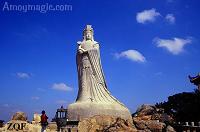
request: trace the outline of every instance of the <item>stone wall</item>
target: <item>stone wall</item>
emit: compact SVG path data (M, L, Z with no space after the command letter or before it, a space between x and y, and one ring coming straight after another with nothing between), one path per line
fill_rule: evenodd
M182 132L200 132L200 122L178 122L178 123L174 125L174 128L177 130L175 131Z

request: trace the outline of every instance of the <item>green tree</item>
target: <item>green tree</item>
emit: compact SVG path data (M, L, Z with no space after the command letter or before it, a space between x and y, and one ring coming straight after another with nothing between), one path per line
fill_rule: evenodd
M173 116L175 120L175 121L179 121L183 122L188 121L200 121L200 92L197 90L193 91L195 92L185 92L176 94L168 97L168 101L166 102L157 103L156 106L160 108L163 108L165 112Z

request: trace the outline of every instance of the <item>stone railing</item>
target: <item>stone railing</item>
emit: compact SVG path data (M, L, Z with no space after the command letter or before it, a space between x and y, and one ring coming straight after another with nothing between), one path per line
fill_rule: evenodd
M174 126L177 132L200 132L200 122L177 122L179 123L175 124L175 126Z
M62 132L78 132L78 123L80 122L76 121L67 121L66 124L66 126L60 127L59 131L60 130Z

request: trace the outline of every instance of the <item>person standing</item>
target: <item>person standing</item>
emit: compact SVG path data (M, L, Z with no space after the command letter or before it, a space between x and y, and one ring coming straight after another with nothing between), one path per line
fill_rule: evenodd
M41 120L41 125L42 127L41 132L46 132L46 128L48 124L48 120L47 122L48 119L47 115L46 115L44 110L42 111Z

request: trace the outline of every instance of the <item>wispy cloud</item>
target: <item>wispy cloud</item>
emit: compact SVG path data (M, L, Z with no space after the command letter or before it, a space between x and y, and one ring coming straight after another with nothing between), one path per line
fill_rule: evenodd
M18 78L23 79L27 79L31 77L31 74L23 72L17 72L16 75Z
M57 99L56 104L64 105L62 104L67 104L69 102L65 100L58 100Z
M177 55L184 51L185 44L186 45L192 43L192 39L190 38L182 39L184 38L176 38L176 37L172 39L161 39L157 37L158 38L154 38L153 40L153 44L154 42L157 46L157 47L166 49L166 50L175 55Z
M46 35L48 35L50 33L48 29L47 28L40 25L36 26L35 26L31 32L30 31L26 32L13 32L14 35L18 37L29 39L39 39L45 36Z
M34 96L30 98L33 100L39 100L41 98L37 96Z
M161 16L159 12L156 12L156 9L153 8L149 10L145 10L141 12L139 12L137 13L136 18L137 22L140 23L144 24L148 22L154 22L155 21L157 17Z
M157 72L153 75L158 76L164 75L163 74L163 72Z
M3 104L2 106L7 108L11 106L8 104Z
M165 18L168 23L173 24L175 23L175 16L172 14L167 14Z
M45 92L47 90L42 88L37 88L37 90L41 92Z
M72 91L72 88L68 86L64 83L55 83L52 85L52 89L56 90L65 91Z
M146 62L146 59L139 51L135 50L126 50L128 51L124 51L120 53L116 53L114 54L116 58L126 58L132 61L139 62Z

